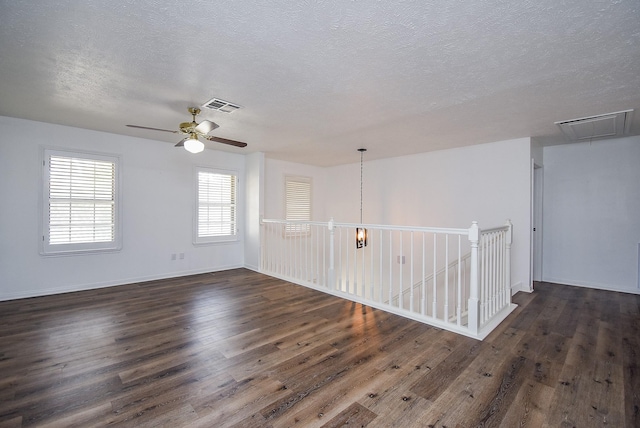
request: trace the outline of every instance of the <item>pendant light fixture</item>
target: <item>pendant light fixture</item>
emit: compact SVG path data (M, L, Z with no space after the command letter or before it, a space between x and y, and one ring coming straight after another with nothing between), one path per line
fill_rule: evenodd
M363 157L364 153L367 149L363 148L357 149L360 153L360 227L356 227L356 248L359 249L367 246L368 241L367 236L367 231L363 226L362 228L363 222Z

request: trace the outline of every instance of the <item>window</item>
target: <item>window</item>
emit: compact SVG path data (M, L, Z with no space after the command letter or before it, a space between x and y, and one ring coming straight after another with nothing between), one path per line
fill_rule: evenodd
M43 212L42 255L105 250L116 250L120 249L118 204L118 157L112 156L44 149Z
M202 168L197 168L197 200L195 230L195 243L203 243L236 240L237 232L236 226L237 222L237 176L231 172Z
M307 177L303 177L285 176L285 219L288 221L303 221L307 222L311 221L311 178ZM287 224L285 231L285 235L291 235L306 234L310 232L310 226L307 224Z

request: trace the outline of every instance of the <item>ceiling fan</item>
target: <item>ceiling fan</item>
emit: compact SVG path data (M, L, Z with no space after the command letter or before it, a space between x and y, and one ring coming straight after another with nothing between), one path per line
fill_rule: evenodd
M192 117L192 121L180 123L179 130L171 130L149 127L134 125L126 125L127 127L183 134L188 135L174 146L179 147L183 147L188 151L192 153L198 153L204 150L204 144L198 139L201 137L207 140L238 147L246 147L247 143L208 135L213 130L220 126L210 120L204 120L198 124L195 117L202 111L197 107L189 107L188 110Z

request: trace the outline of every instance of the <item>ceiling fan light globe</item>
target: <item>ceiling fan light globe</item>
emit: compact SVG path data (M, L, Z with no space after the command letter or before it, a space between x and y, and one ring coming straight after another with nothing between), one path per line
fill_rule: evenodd
M197 139L192 139L190 138L184 142L184 148L188 151L195 154L195 153L199 153L203 151L205 147L203 143Z

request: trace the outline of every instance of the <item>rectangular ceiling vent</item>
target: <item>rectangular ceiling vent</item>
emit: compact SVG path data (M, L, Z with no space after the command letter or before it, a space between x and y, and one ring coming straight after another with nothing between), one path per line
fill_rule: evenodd
M570 141L586 141L596 139L621 137L629 133L633 109L623 111L570 120L557 122L554 123L559 126Z
M222 112L227 113L231 113L241 108L241 106L222 100L217 98L213 98L202 105L202 107Z

